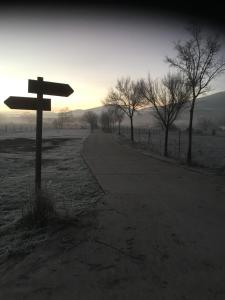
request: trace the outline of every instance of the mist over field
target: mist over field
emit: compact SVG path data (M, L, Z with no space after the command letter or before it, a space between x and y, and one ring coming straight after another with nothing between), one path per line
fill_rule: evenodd
M196 104L196 107L194 119L194 125L197 126L200 121L204 119L212 121L216 127L225 126L225 92L220 92L218 93L214 93L210 95L201 97ZM36 121L36 116L34 112L12 110L8 112L0 112L0 124L3 125L11 123L15 124L19 124L34 125ZM134 126L146 128L153 127L157 126L156 121L153 114L153 109L150 107L140 109L134 117ZM99 117L105 109L104 105L95 108L85 109L72 110L68 113L72 113L73 117L78 120L78 124L83 125L79 120L83 116L85 112L90 111L95 112ZM178 117L178 119L174 122L177 126L183 129L188 126L189 118L189 106L187 105ZM44 122L51 126L54 120L58 117L59 113L55 112L44 112ZM125 116L124 120L122 121L122 125L129 126L129 119ZM67 113L68 109L65 108L60 111Z
M67 299L90 300L225 300L225 294L225 116L225 66L224 9L222 4L191 1L148 4L123 1L113 3L76 3L67 5L43 3L2 5L0 11L1 60L0 71L0 299L62 300ZM39 103L48 95L45 105Z

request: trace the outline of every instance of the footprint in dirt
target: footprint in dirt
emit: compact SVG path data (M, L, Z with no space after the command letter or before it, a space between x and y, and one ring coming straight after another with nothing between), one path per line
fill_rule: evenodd
M170 257L168 253L164 253L163 255L162 253L161 259L164 260L168 260Z
M178 236L174 233L171 234L172 239L175 243L180 245L184 245L184 242L180 240Z
M129 250L133 248L133 246L134 238L131 238L126 240L127 245L127 249L129 249Z
M126 230L136 230L136 228L131 226L128 226L123 228Z

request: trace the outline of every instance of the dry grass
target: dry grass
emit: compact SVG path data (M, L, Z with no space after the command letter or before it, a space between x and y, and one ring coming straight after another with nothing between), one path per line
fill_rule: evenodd
M44 226L48 225L51 221L57 217L57 215L54 202L52 198L48 192L43 190L36 193L38 194L32 193L30 196L23 209L21 223L29 227L30 226Z

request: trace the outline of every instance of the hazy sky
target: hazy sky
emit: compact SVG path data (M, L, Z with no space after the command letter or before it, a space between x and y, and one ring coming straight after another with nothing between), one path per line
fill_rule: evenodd
M98 13L83 9L74 9L70 11L50 11L31 9L24 12L18 8L14 11L10 10L1 10L0 17L0 37L1 41L0 54L1 61L0 66L0 110L9 110L3 101L10 96L26 96L35 97L35 94L28 94L28 79L35 79L39 76L44 76L44 80L67 83L74 89L74 93L67 98L46 96L52 98L52 110L58 110L63 107L71 109L83 109L95 107L102 105L101 101L105 98L109 89L115 84L117 79L123 76L129 76L133 79L146 77L149 72L153 78L164 76L170 68L164 61L166 55L174 57L173 42L185 39L186 35L185 27L189 19L176 15L168 15L157 13L142 15L134 12L124 11L120 13L112 11L102 11ZM225 90L225 74L213 84L214 92Z

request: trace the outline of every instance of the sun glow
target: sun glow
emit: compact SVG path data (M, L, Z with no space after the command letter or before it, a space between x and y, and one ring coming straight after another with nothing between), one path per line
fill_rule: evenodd
M70 16L66 13L59 19L57 13L47 17L46 15L39 18L39 12L35 18L33 13L23 17L17 11L13 17L11 10L9 15L2 12L0 20L1 54L0 77L0 111L7 111L11 110L3 103L8 97L13 96L36 97L35 94L28 93L28 79L35 79L39 76L48 81L69 84L75 92L68 97L59 97L49 96L44 98L52 98L52 112L66 107L70 110L91 108L101 106L110 88L114 86L119 78L129 76L134 80L145 77L150 73L153 78L162 77L168 72L168 66L164 61L165 55L175 57L173 41L185 39L185 20L157 16L151 18L132 15L130 19L122 15L96 15L75 13ZM224 74L213 83L214 91L224 90Z
M74 93L67 97L46 96L46 98L52 99L52 111L58 111L67 106L69 110L82 109L86 109L98 106L100 106L102 101L106 95L107 89L103 87L102 88L93 84L84 83L80 82L69 82L68 84L74 89ZM36 97L35 94L28 93L28 79L23 79L14 77L6 76L0 76L1 88L0 111L9 111L10 109L3 102L10 96ZM48 79L45 80L49 81Z

